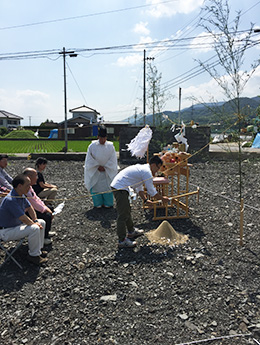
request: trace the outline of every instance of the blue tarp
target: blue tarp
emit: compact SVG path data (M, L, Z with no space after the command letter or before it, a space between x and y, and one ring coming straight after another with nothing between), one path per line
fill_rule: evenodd
M257 134L252 145L252 148L260 148L260 133L257 133Z
M54 138L52 139L57 139L58 137L58 129L54 129L50 131L50 134L48 138L49 139Z

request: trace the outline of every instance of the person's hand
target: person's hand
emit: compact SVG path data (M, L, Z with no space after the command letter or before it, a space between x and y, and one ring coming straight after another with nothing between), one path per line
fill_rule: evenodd
M145 206L148 206L148 208L153 208L154 206L153 207L154 203L150 200L148 200L145 202Z
M49 213L53 216L51 218L53 221L54 217L53 212L47 207L46 208L45 213Z
M105 168L103 166L99 166L98 169L98 171L103 172L105 171Z
M46 205L46 210L44 211L52 214L53 213Z
M38 222L33 223L36 224L38 227L39 225L40 230L41 229L44 227Z
M169 198L165 196L163 196L162 199L163 204L166 205L168 204L169 200Z

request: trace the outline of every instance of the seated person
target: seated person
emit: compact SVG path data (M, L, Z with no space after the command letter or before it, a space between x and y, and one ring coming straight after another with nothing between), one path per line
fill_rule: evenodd
M0 186L0 205L1 205L3 198L4 197L11 191L9 190L5 187Z
M32 185L36 184L37 178L37 171L34 169L30 168L26 168L23 173L24 175L29 177L31 182L31 185L29 190L27 194L26 195L28 199L35 211L38 219L43 219L46 223L45 232L44 245L50 245L52 241L49 236L49 231L51 230L51 226L53 217L52 215L53 209L51 206L47 207L41 199L37 196L32 187Z
M3 196L9 195L7 194L11 191L7 188L2 186L0 186L0 194L1 198Z
M42 173L46 167L47 163L47 159L43 158L44 157L40 157L36 160L35 167L38 175L37 182L36 184L32 186L35 192L41 199L45 199L46 197L45 203L48 205L52 205L57 193L57 186L50 184L46 182Z
M13 190L4 198L0 208L0 238L4 241L20 240L25 237L28 237L28 245L29 249L27 259L34 264L39 265L46 262L48 258L44 258L40 255L47 253L41 251L44 244L45 221L41 219L37 220L35 212L29 201L25 197L29 190L31 181L27 176L22 174L16 176L13 180ZM25 214L27 211L30 217Z
M12 188L12 179L10 175L4 170L8 164L8 155L4 154L0 154L0 186L3 187L7 188L10 191Z

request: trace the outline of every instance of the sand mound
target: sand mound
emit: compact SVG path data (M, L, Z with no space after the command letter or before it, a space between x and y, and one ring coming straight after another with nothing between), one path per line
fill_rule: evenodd
M158 228L147 233L146 234L147 237L152 244L172 245L176 245L184 243L188 240L188 236L177 233L174 229L169 223L168 221L163 221Z

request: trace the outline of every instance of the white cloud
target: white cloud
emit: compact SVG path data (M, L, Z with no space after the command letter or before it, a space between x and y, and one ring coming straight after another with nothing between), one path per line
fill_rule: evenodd
M119 67L132 66L139 64L142 62L143 56L139 54L132 54L127 56L118 58L117 62L116 63Z
M202 53L208 52L214 49L213 42L214 44L213 36L205 32L202 32L195 38L191 41L190 48L195 50L198 53Z
M144 45L148 45L148 44L153 42L154 41L151 37L147 36L142 36L141 38L140 36L139 43L133 47L134 50L143 51L144 49ZM147 47L146 48L147 50Z
M134 28L133 31L138 34L144 35L148 35L150 34L150 30L147 28L148 22L139 22L141 23L137 23Z
M195 86L191 86L186 88L182 88L182 106L183 108L191 106L191 102L190 98L193 97L198 100L202 100L205 102L210 102L213 98L218 101L222 101L226 99L222 89L218 85L214 79L210 79L208 82L202 83ZM246 85L242 94L241 97L254 97L260 95L260 91L259 87L260 83L260 67L258 67Z
M252 97L259 96L260 94L260 86L259 88L260 82L260 65L255 71L245 88L243 95L245 95L248 97Z
M20 99L23 103L29 101L33 106L33 104L40 105L44 105L49 98L49 95L40 91L31 90L27 89L28 90L17 90L16 94L17 94L18 99Z
M51 101L49 95L43 92L35 90L24 90L8 91L0 88L0 99L1 109L15 114L24 117L22 124L27 125L29 124L29 117L31 117L31 124L38 124L47 119L57 112L53 109L53 105L56 101Z
M138 51L140 51L140 54L138 53L131 54L123 57L118 58L116 64L117 65L120 67L130 66L139 65L141 64L143 60L143 56L144 46L141 44L146 43L144 44L152 43L153 41L151 37L144 37L142 36L139 41L139 45L137 45L133 47L133 50Z
M160 0L146 0L146 3L156 5L151 8L148 12L151 16L159 18L160 17L169 17L179 13L187 14L201 7L204 1L205 0L193 0L179 1L175 1L168 3L163 4L159 4Z

